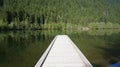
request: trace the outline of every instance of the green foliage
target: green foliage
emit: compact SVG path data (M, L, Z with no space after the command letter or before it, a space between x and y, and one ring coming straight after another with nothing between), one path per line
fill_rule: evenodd
M105 36L103 35L107 36L111 36L109 35L120 33L120 29L92 29L94 30L89 30L88 33L89 35L100 36Z
M89 23L96 22L100 23L101 22L107 23L108 22L116 23L120 23L119 20L120 22L119 16L120 18L120 10L119 5L120 7L120 1L118 0L0 0L0 19L4 21L3 22L7 23L6 26L9 27L9 25L11 29L34 29L53 28L51 24L53 24L53 26L57 24L57 27L60 28L66 27L65 25L61 26L63 24L67 25L67 23L74 24L79 24L83 26L89 25ZM60 27L59 25L60 24ZM46 27L47 26L49 27Z
M96 28L101 29L105 29L103 28L107 29L105 28L109 29L113 28L112 29L114 28L115 29L119 29L120 28L120 24L116 23L106 22L108 23L100 22L101 23L95 22L96 23L91 23L87 26L94 29Z

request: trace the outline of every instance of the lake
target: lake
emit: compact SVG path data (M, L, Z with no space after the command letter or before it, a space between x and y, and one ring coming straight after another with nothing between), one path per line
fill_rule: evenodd
M41 30L33 31L27 30L29 31L0 31L0 67L34 67L34 66L37 62L41 56L47 48L48 47L50 43L56 35L65 34L67 34L73 41L83 53L94 67L112 67L119 62L120 62L120 30L118 29L101 29L99 30L90 30L86 31L78 30L63 30L65 31L59 30Z

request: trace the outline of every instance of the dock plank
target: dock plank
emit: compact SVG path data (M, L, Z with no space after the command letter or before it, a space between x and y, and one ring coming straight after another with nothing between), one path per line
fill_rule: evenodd
M45 56L41 56L43 57L41 58L45 60L39 60L37 64L36 63L35 67L92 67L92 66L86 58L82 53L72 41L67 35L60 35L56 36L46 51L43 55Z

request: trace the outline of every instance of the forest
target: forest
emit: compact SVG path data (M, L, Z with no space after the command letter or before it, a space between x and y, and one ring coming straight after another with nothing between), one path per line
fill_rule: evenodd
M61 29L59 30L68 29L79 29L83 27L94 28L120 28L120 7L120 0L0 0L0 30L20 30L31 29L35 30L50 29Z

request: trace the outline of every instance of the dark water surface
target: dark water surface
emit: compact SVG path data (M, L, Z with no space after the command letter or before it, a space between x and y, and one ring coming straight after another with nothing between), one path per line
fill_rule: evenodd
M41 56L46 49L47 48L54 37L59 34L65 34L69 35L69 36L85 55L92 64L95 67L114 67L115 64L119 64L120 60L120 30L113 30L107 29L109 30L99 30L81 31L74 31L70 30L65 31L51 30L46 30L40 31L42 30L36 31L6 31L8 32L2 31L0 33L0 67L34 67L34 66Z

